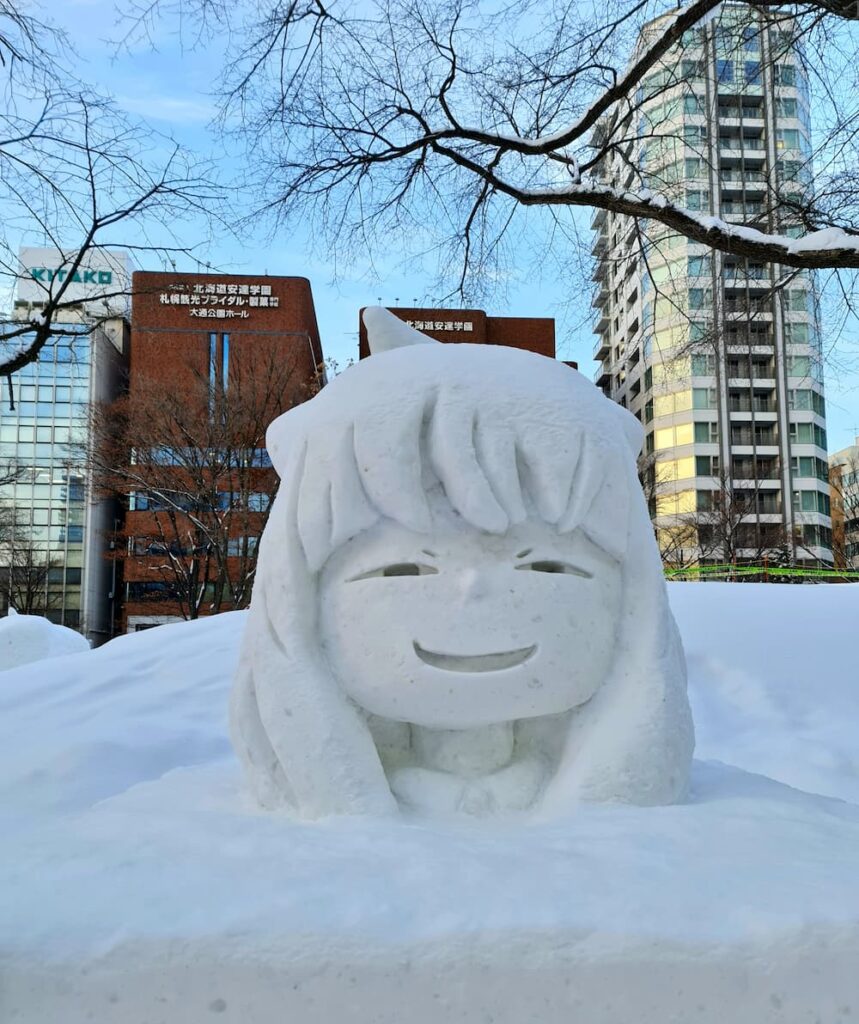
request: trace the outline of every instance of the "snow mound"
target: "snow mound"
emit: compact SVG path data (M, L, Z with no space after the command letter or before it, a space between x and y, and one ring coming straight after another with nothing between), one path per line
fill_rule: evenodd
M332 818L310 826L256 810L244 797L239 770L226 737L226 700L245 616L241 612L121 638L83 657L76 655L6 673L0 685L0 931L1 1019L26 1024L249 1022L436 1024L441 1021L636 1024L845 1022L859 1009L859 882L855 868L859 837L859 689L844 668L859 600L857 588L707 584L671 584L668 589L689 657L690 690L700 742L689 801L670 807L588 806L563 819L524 824Z
M42 616L19 614L10 608L8 614L0 620L0 671L37 661L90 650L88 641L79 633L66 627L52 623Z

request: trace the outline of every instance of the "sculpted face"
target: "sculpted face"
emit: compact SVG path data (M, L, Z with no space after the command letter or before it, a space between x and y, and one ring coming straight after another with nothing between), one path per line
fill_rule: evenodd
M335 814L564 813L581 802L674 803L685 791L694 739L685 685L683 653L668 604L661 560L635 469L642 425L577 373L556 361L505 346L434 343L383 309L363 312L372 354L270 426L266 444L283 482L265 529L246 634L231 703L232 736L264 807L287 807L306 819Z
M606 677L613 659L620 612L622 576L619 564L578 530L563 536L541 521L529 520L500 536L482 533L458 517L443 500L433 501L433 534L417 534L387 519L340 547L323 569L320 590L320 626L323 653L345 692L363 709L383 718L438 729L461 729L557 714L589 701Z

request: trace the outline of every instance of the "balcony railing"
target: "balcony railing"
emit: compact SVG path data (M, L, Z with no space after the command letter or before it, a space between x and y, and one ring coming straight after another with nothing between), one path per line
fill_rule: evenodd
M735 136L727 136L719 135L719 145L721 149L736 150L742 150L763 151L765 148L764 140L760 138L743 137Z
M773 491L757 492L751 489L737 489L734 493L734 498L738 511L745 515L751 516L763 514L781 514L781 503L779 495ZM747 492L745 501L743 501L744 490Z
M724 310L728 313L743 313L748 315L764 313L767 314L772 314L772 299L760 299L741 297L734 298L727 295L724 300Z
M735 183L742 184L755 183L766 184L766 178L765 173L755 170L745 170L745 173L740 169L725 168L720 171L720 179L722 183Z
M726 367L728 378L733 379L754 380L769 379L773 379L775 375L774 369L771 365L765 364L752 364L751 367L747 364L729 362Z
M779 468L776 460L770 460L767 462L758 464L757 468L749 462L735 462L732 466L732 478L736 480L756 480L767 481L779 479Z
M739 412L743 413L756 412L776 412L775 401L767 397L756 397L750 400L748 396L737 396L731 395L729 398L729 408L730 412Z
M760 266L742 267L730 264L723 266L723 278L728 279L738 279L754 281L762 280L764 281L769 280L769 274L766 267ZM746 204L746 206L753 205L759 206L762 204ZM742 206L742 204L729 204L733 206Z
M765 205L761 202L749 202L723 201L721 205L721 212L726 215L757 216L765 212Z
M768 333L747 333L733 332L726 330L725 334L726 346L747 349L752 346L765 347L773 348L773 337Z
M760 106L747 106L741 107L734 105L720 105L718 108L718 114L720 118L739 118L741 115L744 120L763 120L763 108Z
M731 432L731 442L732 446L755 446L760 447L777 445L777 435L775 431L753 431L749 429L738 429L734 428Z

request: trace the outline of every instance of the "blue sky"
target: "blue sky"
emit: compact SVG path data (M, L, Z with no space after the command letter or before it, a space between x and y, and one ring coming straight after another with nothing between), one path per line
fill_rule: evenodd
M196 153L216 162L224 179L234 179L242 173L241 155L230 151L209 125L216 111L215 91L222 62L222 44L217 38L196 49L186 47L172 25L160 25L154 46L143 42L119 51L111 42L122 35L113 0L49 0L40 11L66 32L78 57L69 58L79 76L102 91L110 92L121 106ZM433 267L405 269L381 253L372 264L338 266L335 260L309 255L308 239L300 227L268 237L264 227L237 237L224 230L211 240L203 219L186 223L181 229L184 242L201 245L199 259L223 272L301 275L311 280L325 353L342 365L357 352L357 309L380 301L385 305L435 304ZM594 336L590 333L590 289L583 291L581 283L552 269L538 275L530 258L508 275L503 288L485 307L491 315L555 316L559 358L577 360L583 372L592 377ZM846 446L859 431L859 331L854 323L828 362L826 379L830 452ZM236 224L253 203L253 196L238 195L234 203ZM178 269L198 269L193 261L178 262ZM579 213L585 225L590 214ZM142 269L163 269L155 263Z

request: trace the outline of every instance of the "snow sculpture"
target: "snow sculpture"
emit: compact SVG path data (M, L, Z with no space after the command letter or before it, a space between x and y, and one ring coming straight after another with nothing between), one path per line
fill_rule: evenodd
M44 659L90 651L90 645L83 635L69 628L54 624L43 616L20 614L10 607L6 616L0 619L0 672Z
M635 419L565 365L524 351L477 345L436 343L379 308L363 313L373 356L341 374L311 401L279 417L268 430L268 449L282 480L260 547L259 568L231 704L232 738L263 807L285 806L306 819L337 813L383 814L402 809L440 813L563 812L579 801L620 801L644 805L676 802L684 793L694 743L681 642L668 605L659 556L635 470L642 429Z

